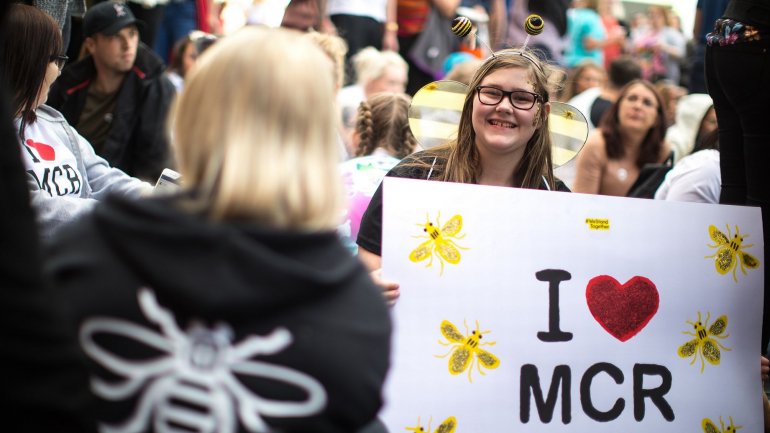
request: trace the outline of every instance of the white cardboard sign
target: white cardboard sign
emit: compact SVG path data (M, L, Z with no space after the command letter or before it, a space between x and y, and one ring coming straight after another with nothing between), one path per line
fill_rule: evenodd
M383 277L400 282L402 295L393 309L394 327L392 366L385 388L386 406L380 414L390 431L469 432L706 432L710 422L720 433L733 425L754 433L762 430L759 360L764 259L760 210L756 208L656 201L392 178L384 178Z

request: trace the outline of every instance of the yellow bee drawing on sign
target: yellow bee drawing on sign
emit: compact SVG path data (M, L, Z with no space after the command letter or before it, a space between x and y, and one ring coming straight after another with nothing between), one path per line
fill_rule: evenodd
M451 416L438 426L434 433L452 433L456 431L457 421L455 417ZM420 418L418 417L417 427L407 427L405 430L420 433L426 432L429 433L430 431L430 425L432 420L433 419L429 420L427 430L423 428L420 422Z
M736 224L736 232L734 236L730 235L730 229L728 224L727 226L728 235L726 235L713 225L709 225L709 237L717 244L715 245L708 244L709 248L717 248L716 254L704 257L707 258L715 258L715 268L720 274L724 275L732 270L734 279L737 283L736 271L739 261L741 270L746 276L746 268L755 269L759 266L759 262L757 258L743 251L746 248L753 247L753 244L744 245L742 241L750 235L741 236L739 232L739 228Z
M726 339L730 334L724 334L729 320L725 314L717 318L714 323L709 326L710 314L709 312L706 319L705 326L701 321L701 313L698 311L698 320L694 322L688 320L687 323L693 326L694 332L684 331L681 333L696 337L679 347L677 352L680 357L685 358L692 357L691 366L695 363L696 359L701 358L701 373L703 373L705 366L705 361L707 361L712 365L720 365L721 353L720 348L726 351L732 350L719 343L716 339Z
M454 324L445 319L441 324L440 329L441 333L449 342L438 341L445 346L451 345L452 349L444 355L434 355L437 357L443 358L451 354L448 364L449 372L454 375L460 374L467 369L469 381L472 383L471 373L473 368L474 356L477 361L477 369L481 375L485 375L481 368L483 366L488 369L496 369L500 363L499 359L494 355L479 346L493 346L497 342L480 342L484 335L492 331L480 331L479 324L476 320L476 329L467 337L460 333ZM467 323L464 322L467 335L468 333Z
M736 426L733 421L732 417L729 417L730 421L730 424L726 429L723 421L720 415L720 422L721 428L719 428L708 418L703 419L702 424L702 428L705 433L733 433L737 430L743 428L742 426Z
M409 253L409 260L416 263L431 258L426 267L432 266L434 256L437 257L441 265L440 275L443 275L444 265L444 261L453 264L457 264L461 261L460 249L467 249L456 244L452 239L462 239L466 234L459 234L462 228L462 215L454 215L444 226L439 229L440 223L440 212L434 225L426 215L426 224L419 224L427 235L415 236L421 238L429 238Z

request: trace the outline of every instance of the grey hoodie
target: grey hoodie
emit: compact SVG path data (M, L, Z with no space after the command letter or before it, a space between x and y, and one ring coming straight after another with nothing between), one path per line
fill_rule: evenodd
M26 166L32 206L36 214L41 238L48 239L63 224L76 218L93 208L97 200L101 200L109 194L116 194L129 197L134 197L152 192L152 185L129 176L119 169L111 167L104 159L96 155L92 146L69 125L61 113L50 107L43 105L36 110L37 119L35 123L38 128L43 128L71 150L77 162L77 169L84 178L78 197L71 196L54 196L43 189L30 168ZM15 126L19 126L18 118Z

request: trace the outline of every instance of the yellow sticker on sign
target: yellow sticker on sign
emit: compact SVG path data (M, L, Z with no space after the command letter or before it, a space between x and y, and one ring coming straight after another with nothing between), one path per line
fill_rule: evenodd
M590 230L609 230L610 226L609 219L590 218L586 218L585 222L589 227Z

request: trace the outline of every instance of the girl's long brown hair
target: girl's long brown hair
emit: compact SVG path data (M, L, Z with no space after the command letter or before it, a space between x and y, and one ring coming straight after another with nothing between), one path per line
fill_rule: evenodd
M476 100L476 88L486 76L498 70L513 68L523 68L528 71L535 87L534 91L540 95L540 100L532 109L538 110L536 118L536 130L528 142L522 159L513 172L514 183L522 188L540 189L544 177L550 189L555 188L553 172L551 149L552 144L548 128L548 116L543 106L549 101L548 82L548 66L537 58L532 52L515 49L507 49L495 53L493 57L488 58L479 68L470 83L461 114L457 139L435 147L426 152L425 156L409 164L419 166L429 166L433 171L431 178L444 181L464 183L477 183L481 173L480 155L476 146L476 135L471 122L473 105Z

